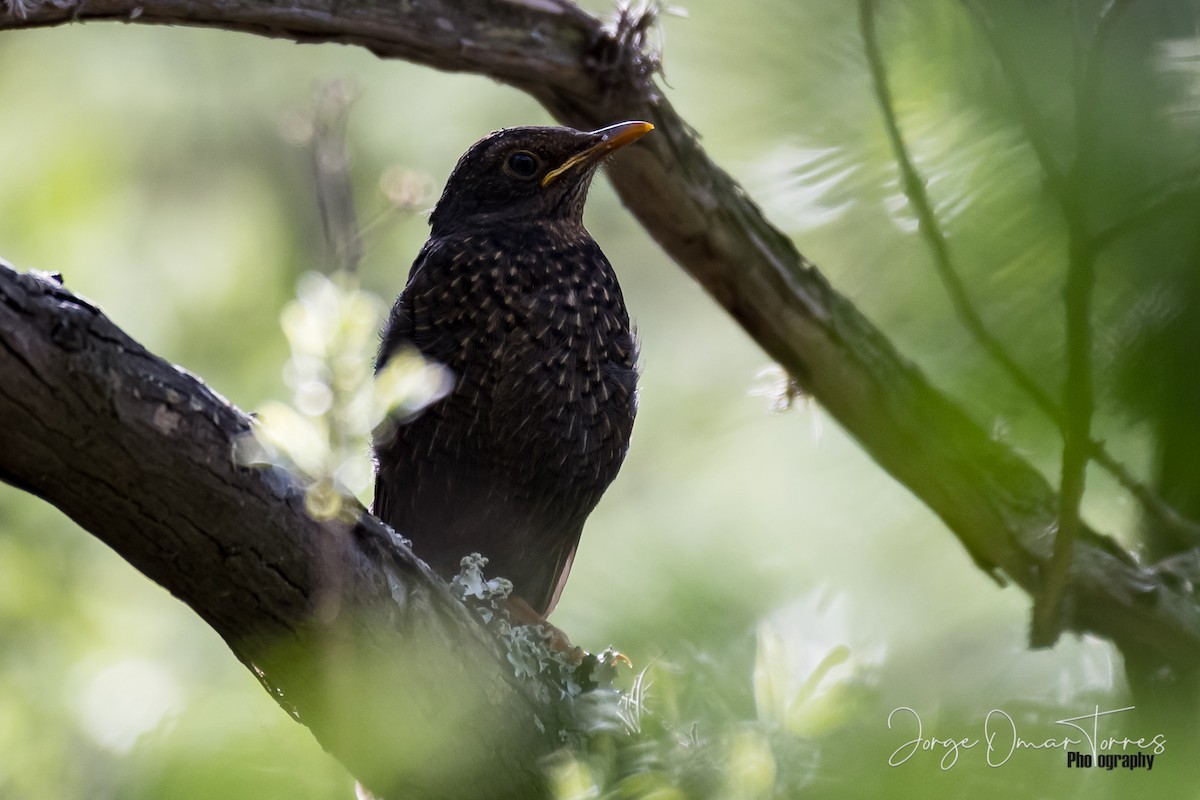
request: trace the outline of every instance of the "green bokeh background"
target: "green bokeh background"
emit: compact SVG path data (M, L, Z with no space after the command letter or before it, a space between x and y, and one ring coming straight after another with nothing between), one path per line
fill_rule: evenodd
M1171 770L1195 751L1180 742L1148 774L1066 769L1062 751L1020 753L1002 768L988 769L977 747L947 771L928 753L892 769L888 756L911 736L887 728L888 711L903 705L920 711L928 735L978 738L990 708L1012 713L1028 738L1062 737L1059 718L1132 705L1119 656L1105 641L1067 636L1053 651L1026 651L1027 597L986 577L933 514L877 467L815 403L772 414L771 361L648 238L600 178L592 191L586 222L618 270L643 346L641 409L627 465L590 521L555 623L590 650L613 644L656 677L646 703L719 743L728 780L717 796L1111 797L1195 794ZM337 77L358 86L348 133L361 218L386 210L378 179L393 164L425 173L439 188L459 154L482 133L503 126L552 122L531 99L481 77L442 74L340 46L305 46L222 32L100 23L0 34L0 255L18 267L53 270L151 350L189 369L246 410L290 394L281 376L288 352L278 317L303 272L331 268L315 201L309 149L288 133L311 114L314 86ZM0 798L348 798L352 780L271 700L200 619L50 507L13 489L0 488ZM820 269L947 392L1056 479L1057 435L991 367L955 320L902 196L863 60L854 4L841 0L771 0L750 5L698 0L660 20L667 93L716 161L731 172ZM1063 228L981 37L958 3L885 1L880 24L901 120L982 315L1048 389L1057 394L1062 365ZM1194 3L1144 3L1118 32L1103 88L1104 166L1094 180L1097 218L1118 219L1127 199L1166 179L1196 173L1200 91ZM1189 314L1184 277L1195 264L1195 213L1169 217L1124 240L1101 265L1097 299L1098 434L1142 476L1151 479L1161 421L1137 401L1155 388L1120 380L1135 343ZM742 775L738 731L767 731L754 698L756 628L765 620L780 634L791 692L835 646L847 646L851 659L821 685L854 688L832 703L834 720L805 735L771 732L779 778L772 784ZM1016 3L997 14L1020 52L1058 154L1070 156L1070 42L1103 3ZM428 230L421 215L406 216L371 240L360 270L365 288L393 298ZM1139 513L1103 473L1092 470L1084 513L1091 524L1136 546ZM1113 723L1114 735L1153 735L1132 711Z

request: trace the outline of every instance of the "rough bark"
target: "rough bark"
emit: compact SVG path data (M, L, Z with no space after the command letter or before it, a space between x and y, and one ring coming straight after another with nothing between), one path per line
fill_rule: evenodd
M556 731L554 710L533 700L529 686L516 679L499 643L390 530L359 508L355 520L317 522L304 511L304 486L285 470L243 466L235 456L250 419L193 376L146 351L93 307L45 275L17 273L0 264L0 478L48 500L185 603L214 628L285 709L312 730L317 739L366 784L385 796L454 797L537 797L542 783L536 760L554 745L542 730ZM427 759L428 737L454 730L456 752L469 754L447 774L445 759Z

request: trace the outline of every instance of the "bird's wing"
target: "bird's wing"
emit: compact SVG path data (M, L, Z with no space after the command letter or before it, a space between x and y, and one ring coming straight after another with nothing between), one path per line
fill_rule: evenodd
M414 327L411 297L406 288L400 295L390 311L381 335L380 346L376 357L375 372L379 372L400 348L414 345L412 341ZM385 420L375 432L373 448L377 464L372 510L374 515L389 524L392 517L391 500L386 481L382 480L382 470L378 469L379 450L394 433L393 426ZM428 243L418 255L409 272L408 285L412 284L414 278L420 271L429 253Z
M380 478L379 472L376 470L374 489L372 504L372 511L373 515L381 520L385 520L388 516L388 495L385 484Z
M411 301L402 293L392 308L382 332L380 346L377 355L375 369L377 373L381 370L391 356L404 345L412 345L412 337L414 328Z
M556 568L557 576L548 598L545 602L544 608L537 609L542 613L543 617L547 617L552 613L558 602L567 582L578 546L579 535L577 534L572 545L564 554Z

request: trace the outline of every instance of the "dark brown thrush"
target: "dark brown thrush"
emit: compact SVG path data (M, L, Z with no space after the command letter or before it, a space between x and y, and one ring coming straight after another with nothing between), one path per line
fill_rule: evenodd
M554 608L569 571L585 520L616 475L627 450L636 410L636 345L614 269L581 223L590 179L605 156L653 129L647 122L627 122L589 133L564 128L534 127L500 130L475 143L458 162L430 219L432 231L385 326L376 370L401 348L410 347L451 370L455 389L414 419L383 427L376 435L377 474L374 513L414 542L414 551L445 578L457 574L462 557L476 551L489 558L488 575L511 579L515 595L543 618Z

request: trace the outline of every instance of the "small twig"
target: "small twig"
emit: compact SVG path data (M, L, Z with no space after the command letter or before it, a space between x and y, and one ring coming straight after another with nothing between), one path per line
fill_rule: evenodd
M1167 530L1184 536L1188 540L1200 540L1200 524L1182 514L1163 498L1150 486L1136 478L1125 465L1109 453L1102 442L1093 439L1090 443L1089 456L1119 482L1121 485L1157 523Z
M1068 260L1064 291L1067 363L1063 400L1065 419L1057 530L1052 556L1034 609L1030 643L1036 647L1052 647L1063 628L1063 602L1069 583L1074 546L1082 528L1081 509L1092 440L1091 429L1094 407L1091 318L1097 253L1087 217L1087 178L1094 162L1096 98L1100 55L1110 34L1130 0L1111 0L1101 13L1089 48L1079 58L1074 91L1075 121L1075 156L1069 173L1067 190L1059 198L1068 233Z
M932 253L935 267L961 322L984 350L1032 400L1037 407L1061 428L1063 419L1061 411L1050 397L1014 359L999 340L990 332L972 302L966 289L953 264L945 236L938 221L923 178L913 162L899 126L874 23L874 0L860 0L860 24L873 85L890 143L900 171L903 189L917 217L920 231Z
M951 262L946 239L939 226L924 184L907 151L897 120L875 28L875 0L859 0L860 25L873 84L900 171L904 190L917 214L920 231L933 252L935 264L957 312L973 335L1049 416L1062 418L1064 449L1057 529L1052 557L1035 605L1032 641L1035 645L1051 645L1058 636L1061 601L1069 574L1074 542L1080 529L1079 508L1090 449L1090 423L1092 411L1090 313L1093 257L1085 246L1090 241L1086 235L1080 238L1075 229L1083 214L1070 199L1072 195L1063 193L1064 210L1071 232L1071 252L1066 290L1068 357L1068 372L1063 415L1009 356L1001 344L986 330Z
M353 84L345 80L332 80L316 86L313 117L312 150L315 187L325 238L337 270L354 273L362 256L362 242L356 214L350 168L351 159L346 142L346 132L354 96Z
M1064 293L1067 363L1063 402L1065 420L1057 528L1052 556L1042 583L1042 590L1035 602L1030 644L1036 647L1052 647L1061 633L1062 605L1070 575L1074 544L1081 528L1080 506L1086 482L1086 468L1090 458L1091 424L1094 408L1092 358L1091 304L1095 277L1095 254L1087 234L1081 202L1064 203L1064 211L1068 217L1069 253Z
M403 219L419 214L430 205L435 197L432 179L427 174L415 171L399 165L394 165L384 172L380 180L380 186L387 200L387 205L377 212L360 230L359 237L364 252L369 252L376 241L389 229Z

